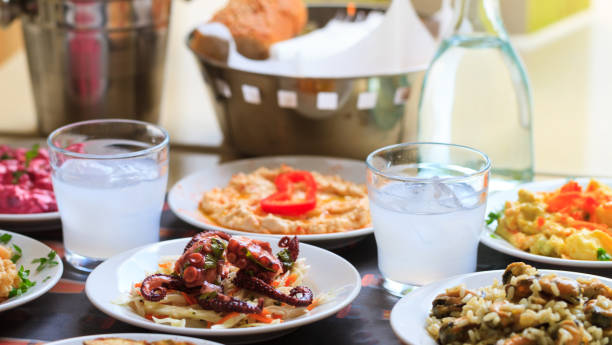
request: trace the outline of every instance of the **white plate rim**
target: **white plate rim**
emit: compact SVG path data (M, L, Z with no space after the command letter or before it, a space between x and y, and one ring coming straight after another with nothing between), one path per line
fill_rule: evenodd
M58 210L53 212L32 213L26 214L10 214L0 213L0 222L24 222L24 223L45 221L58 220L60 219L60 214Z
M156 333L109 333L107 334L99 334L84 336L72 337L45 343L45 345L61 345L74 342L82 342L87 340L91 340L99 338L124 338L132 340L136 340L155 341L169 339L183 341L188 341L193 343L196 345L222 345L219 343L208 340L190 337L186 336L166 334Z
M353 159L310 155L294 155L290 156L271 156L242 159L220 164L185 176L173 185L168 194L168 206L177 217L191 225L203 229L220 231L235 235L252 235L273 238L279 238L287 235L279 234L265 234L231 229L206 223L199 220L190 215L183 212L176 207L174 200L179 192L179 186L189 180L204 176L220 168L235 168L236 172L241 171L239 167L250 164L262 166L267 165L277 165L281 163L286 163L287 160L325 160L345 165L354 164L358 164L363 165L364 172L366 168L365 162ZM352 238L368 235L374 232L373 226L342 232L322 234L311 234L297 235L300 240L309 241L315 241L334 240Z
M494 279L500 280L505 269L500 270L482 271L459 275L435 282L419 288L412 293L409 294L400 299L392 308L390 316L390 324L393 331L398 338L405 344L413 344L405 335L401 327L402 325L398 315L405 304L407 304L413 299L421 297L420 295L427 294L437 291L441 293L444 289L465 283L480 276L485 276L485 279L490 279L492 284ZM574 279L577 277L596 278L612 288L612 279L605 277L585 273L559 270L538 269L538 271L544 274L554 274L561 276L569 277ZM422 330L431 338L431 345L437 344L429 335L425 328L425 324L422 324ZM417 312L421 312L419 309Z
M104 270L115 269L128 258L137 252L155 246L161 246L173 244L179 242L184 242L186 245L190 238L181 238L143 246L115 256L107 260L101 264L92 271L87 279L85 286L85 292L89 300L97 309L110 316L123 322L139 327L156 331L188 335L218 337L227 337L251 335L285 331L316 322L331 316L354 301L361 289L361 276L355 267L345 259L334 253L318 247L300 242L300 247L305 246L310 250L326 252L332 255L343 265L350 269L354 277L354 286L352 290L342 301L338 301L337 305L324 312L288 321L278 324L267 326L247 328L213 330L204 328L184 328L174 327L169 325L157 324L147 320L141 320L141 318L131 317L115 312L106 307L108 303L112 304L112 301L101 301L96 298L91 291L93 283ZM260 236L250 236L254 238L266 239Z
M513 246L508 242L499 236L493 237L494 229L492 229L485 224L479 240L485 245L490 248L505 254L527 260L548 264L572 267L597 268L607 268L612 267L612 261L575 260L550 257L538 255L523 251ZM486 213L497 211L498 204L505 202L507 200L517 200L518 189L526 189L534 191L553 190L559 187L568 181L568 179L553 179L522 184L511 190L490 194ZM574 180L584 186L592 178L575 178ZM597 178L597 180L608 185L612 186L612 179L602 178ZM495 205L490 204L492 198Z
M43 283L36 282L38 283L23 295L16 298L10 299L0 303L0 312L2 312L22 305L40 297L54 287L61 278L63 273L63 263L58 253L57 258L58 263L56 273L49 279ZM34 244L42 246L50 251L54 250L41 242L30 237L18 233L2 230L0 230L0 234L8 233L14 237L9 244L13 242L15 238L19 238L22 241L29 241ZM24 252L22 258L26 258L28 254ZM21 266L16 264L17 267Z

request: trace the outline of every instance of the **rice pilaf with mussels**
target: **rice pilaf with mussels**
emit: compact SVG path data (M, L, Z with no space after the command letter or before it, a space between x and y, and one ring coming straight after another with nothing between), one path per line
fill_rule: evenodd
M496 279L492 285L473 290L466 289L464 285L453 287L438 295L433 301L430 315L426 321L426 328L430 335L440 344L452 344L541 345L575 345L584 344L595 345L612 344L612 289L596 279L573 279L540 273L533 267L521 262L509 264L504 273L500 284Z

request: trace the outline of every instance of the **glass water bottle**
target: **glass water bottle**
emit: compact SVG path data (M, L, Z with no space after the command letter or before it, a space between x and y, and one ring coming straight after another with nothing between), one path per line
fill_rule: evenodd
M490 190L500 190L509 188L518 183L531 180L533 176L532 106L529 83L524 67L509 40L501 19L499 9L499 0L456 0L453 30L442 42L426 74L420 101L418 131L419 141L433 141L466 145L485 152L492 161L492 175Z

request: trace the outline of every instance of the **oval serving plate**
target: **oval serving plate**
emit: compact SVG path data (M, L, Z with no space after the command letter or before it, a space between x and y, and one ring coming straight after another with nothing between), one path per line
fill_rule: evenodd
M306 258L306 262L310 267L303 284L312 289L315 295L327 292L334 292L334 298L328 302L316 307L307 314L280 324L258 327L229 329L180 328L167 325L157 324L140 316L127 307L114 303L122 296L126 295L135 282L139 282L146 277L147 273L156 271L159 258L164 256L181 254L190 238L162 242L138 248L111 258L96 268L87 279L85 291L91 302L99 309L110 316L132 325L160 332L199 336L233 343L262 341L280 336L300 327L331 316L354 300L360 291L361 281L359 273L348 261L326 250L306 244L300 244L300 257ZM271 242L272 250L276 253L279 249L275 242ZM258 236L250 236L264 241L271 239Z
M172 211L182 220L192 225L202 229L223 231L231 234L248 236L254 235L280 239L284 235L264 234L241 231L214 225L199 212L198 205L204 193L213 189L225 187L233 175L240 172L249 173L261 167L277 168L282 164L286 164L302 170L316 171L325 175L337 175L348 181L365 185L365 177L366 167L364 162L356 160L311 156L275 156L241 160L222 164L190 175L182 179L173 186L168 195L168 204ZM367 235L373 233L373 227L335 233L298 235L300 241L311 243L327 248L336 248L352 244Z
M431 304L435 297L446 289L456 286L460 284L465 284L467 289L475 289L492 284L496 278L500 282L504 270L497 270L493 271L478 272L454 277L424 286L413 291L396 303L392 310L390 318L391 326L396 335L406 344L423 345L438 345L425 329L427 318L431 309ZM612 279L580 273L554 270L537 270L544 274L555 274L562 277L566 277L574 279L579 277L592 278L596 278L612 288Z
M11 247L16 244L22 250L22 257L15 263L18 269L23 266L25 270L30 270L29 280L36 283L28 291L21 295L6 300L0 303L0 312L14 308L33 300L39 297L51 289L58 282L62 275L63 271L63 264L60 258L56 256L57 265L46 268L39 272L35 269L39 266L31 261L37 258L46 257L52 249L44 244L38 241L26 236L12 232L0 230L0 236L4 234L10 234L13 238L5 245Z
M519 249L515 247L504 239L494 233L494 229L485 225L480 238L481 243L495 250L509 255L527 260L548 264L575 267L598 268L612 268L612 261L594 261L565 259L533 254ZM490 212L496 212L502 209L506 201L516 201L518 198L518 189L525 189L536 192L547 191L553 191L559 188L567 182L567 179L557 179L530 183L517 186L514 190L495 193L490 195L487 203L487 214ZM575 180L584 187L591 179L580 178ZM612 180L608 179L596 179L607 185L612 186Z

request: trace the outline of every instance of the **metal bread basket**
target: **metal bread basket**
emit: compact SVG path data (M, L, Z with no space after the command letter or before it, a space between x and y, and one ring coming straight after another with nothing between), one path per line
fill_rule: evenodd
M310 154L349 157L363 159L374 149L414 138L416 123L416 109L425 68L396 75L366 76L351 78L296 78L267 74L254 73L229 67L222 63L205 57L192 50L197 58L211 95L214 99L216 115L227 143L239 152L249 155ZM309 20L318 26L322 26L346 9L339 6L309 6ZM358 11L369 12L373 8L359 8ZM195 31L188 36L188 46L193 36Z

